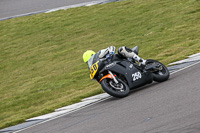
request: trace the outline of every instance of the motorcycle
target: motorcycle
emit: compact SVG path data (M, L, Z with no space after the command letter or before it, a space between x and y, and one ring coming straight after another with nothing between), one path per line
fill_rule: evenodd
M170 75L169 71L166 66L161 63L160 62L155 60L149 59L146 60L146 65L142 66L131 58L123 58L118 54L111 55L107 55L105 59L99 59L99 57L98 53L94 55L89 59L88 64L90 71L90 78L99 82L104 91L108 93L110 95L114 97L122 98L127 96L131 90L129 89L133 89L152 83L153 81L160 82L166 81L169 77ZM138 55L139 50L137 45L136 47L135 47L131 50Z

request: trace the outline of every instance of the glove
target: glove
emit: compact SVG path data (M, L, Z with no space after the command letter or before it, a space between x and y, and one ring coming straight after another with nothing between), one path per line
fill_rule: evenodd
M112 55L111 54L107 54L106 57L106 59L111 59Z
M110 52L110 55L113 56L114 54L114 52Z
M106 55L106 59L111 59L114 54L114 52L110 52L110 53Z

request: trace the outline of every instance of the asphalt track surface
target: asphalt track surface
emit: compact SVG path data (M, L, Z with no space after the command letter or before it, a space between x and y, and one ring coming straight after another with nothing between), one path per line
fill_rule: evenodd
M32 127L24 130L19 133L200 133L200 107L199 103L200 99L200 62L199 64L178 72L172 75L168 81L161 83L154 83L141 88L136 91L132 91L130 95L122 99L112 98L72 113L38 125Z
M36 12L44 10L56 8L66 6L77 4L94 1L95 0L0 0L0 18L4 18L13 16L17 15L24 14L32 12Z

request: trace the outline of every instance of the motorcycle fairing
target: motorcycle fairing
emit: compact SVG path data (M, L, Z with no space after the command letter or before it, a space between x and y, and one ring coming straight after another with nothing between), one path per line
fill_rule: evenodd
M106 71L104 70L109 70L113 72L113 73L125 75L124 76L127 82L129 87L132 89L148 83L149 83L153 81L153 75L149 72L144 73L142 72L134 66L134 64L128 61L124 60L125 61L116 61L111 64L105 66L103 70L100 72ZM134 79L133 75L139 73L142 75L138 78Z

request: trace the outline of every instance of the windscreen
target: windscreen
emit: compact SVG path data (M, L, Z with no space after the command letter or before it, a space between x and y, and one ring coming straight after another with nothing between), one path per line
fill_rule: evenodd
M93 64L94 55L92 55L88 61L88 62L89 70Z

